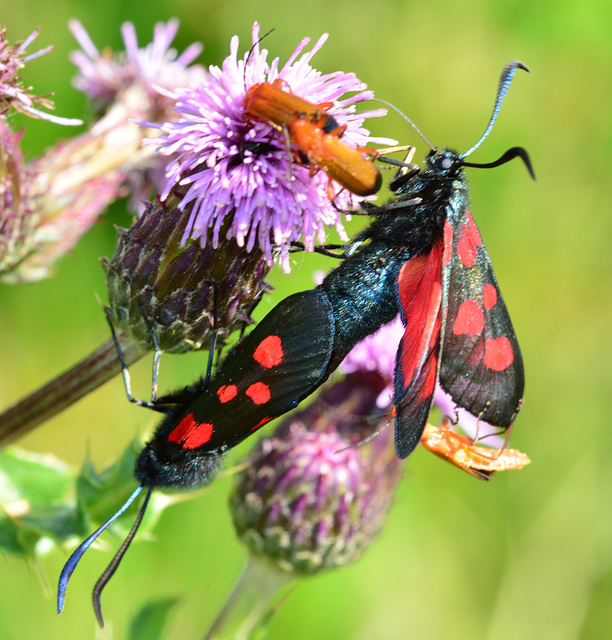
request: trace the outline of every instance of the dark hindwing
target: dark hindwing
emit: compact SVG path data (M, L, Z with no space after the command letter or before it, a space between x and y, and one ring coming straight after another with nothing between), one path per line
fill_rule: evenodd
M334 333L334 319L332 307L325 293L317 289L291 295L277 305L232 351L223 363L207 389L185 412L185 416L170 435L169 440L182 444L183 448L207 451L227 449L237 444L266 423L293 408L317 386L325 372L332 352Z
M442 287L441 283L443 243L440 237L430 251L412 258L401 267L398 282L398 292L401 311L406 327L397 355L395 370L395 391L394 398L396 425L395 435L396 449L399 457L405 458L412 452L420 440L431 408L438 371L438 357L440 346Z
M475 223L466 206L450 207L444 235L445 239L443 286L443 331L442 352L439 377L441 386L459 406L464 408L477 417L493 425L505 428L511 425L521 405L524 386L524 370L519 346L487 253Z

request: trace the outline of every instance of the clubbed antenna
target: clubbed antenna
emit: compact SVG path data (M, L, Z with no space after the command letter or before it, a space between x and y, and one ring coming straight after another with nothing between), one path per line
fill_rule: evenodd
M133 493L118 511L108 520L76 548L64 566L60 575L58 588L57 605L58 615L62 612L64 606L66 591L70 578L79 562L84 554L94 541L107 529L127 510L143 489L143 485L140 485ZM141 520L144 512L142 508L137 519L137 523ZM143 506L145 509L150 495L150 489ZM131 531L128 537L133 536Z
M527 151L521 147L513 147L504 153L498 160L487 163L476 163L462 162L462 166L482 168L493 168L504 164L517 157L520 157L523 161L530 175L535 182L536 179L535 174Z
M103 629L104 623L101 608L101 604L100 600L102 591L114 574L128 549L139 528L147 508L152 492L150 487L144 501L139 511L136 519L130 531L119 549L106 569L99 578L94 587L92 593L92 599L94 611L99 625Z
M483 134L477 142L467 151L459 157L465 158L479 147L489 134L497 118L503 101L508 91L510 85L517 69L522 69L528 72L531 70L525 64L517 60L507 63L502 72L498 86L497 95L492 115L486 128Z

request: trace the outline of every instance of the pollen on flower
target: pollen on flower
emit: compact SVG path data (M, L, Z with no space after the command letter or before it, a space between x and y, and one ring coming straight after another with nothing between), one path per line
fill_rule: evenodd
M351 73L335 72L324 75L309 64L328 36L322 36L308 52L304 51L310 39L303 39L283 67L277 58L268 63L268 51L260 48L259 24L255 23L252 33L252 47L239 59L239 37L232 38L229 55L220 67L211 67L208 83L173 91L179 120L161 125L162 137L151 141L163 155L177 154L166 172L167 182L162 197L167 198L172 191L180 190L181 206L190 218L182 241L193 238L217 247L224 237L233 238L249 251L257 246L263 251L269 264L279 252L284 271L289 271L289 246L300 239L309 250L325 239L325 226L333 226L346 239L338 209L350 209L355 197L346 191L341 192L332 205L327 194L328 179L323 172L312 173L312 168L295 161L294 153L289 153L284 133L268 123L255 121L246 114L244 105L246 93L252 85L280 80L297 96L314 104L331 103L328 113L342 126L347 126L342 139L352 147L361 147L373 142L393 144L391 140L371 138L363 125L366 118L384 115L384 110L356 113L355 103L372 98L373 94ZM346 92L358 92L348 98L340 99Z

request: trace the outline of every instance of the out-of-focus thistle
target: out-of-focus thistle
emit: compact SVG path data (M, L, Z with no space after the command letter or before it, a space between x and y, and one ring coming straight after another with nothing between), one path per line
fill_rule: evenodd
M345 378L324 388L311 406L286 418L270 437L262 439L251 453L230 498L230 507L236 531L250 552L247 567L205 638L211 640L235 638L246 639L271 617L270 603L277 597L278 590L292 580L349 563L360 557L382 527L400 475L401 461L395 454L391 412L396 353L405 329L398 318L356 346L341 365ZM464 416L439 388L434 402L446 427L441 429L428 424L422 439L425 447L474 476L486 479L495 471L520 468L529 462L528 457L516 450L483 447L448 429L449 420L461 428L465 422L468 432L473 424L470 416Z
M72 20L71 29L85 51L74 52L72 58L80 72L73 84L87 94L98 116L87 131L67 141L61 141L38 158L22 166L18 184L28 183L26 196L5 212L24 233L20 233L4 259L0 258L0 276L5 283L28 282L48 277L55 262L69 251L111 203L129 193L135 211L144 210L143 202L159 189L154 178L162 176L166 159L155 155L152 149L141 147L143 137L157 134L155 129L148 130L130 120L134 118L163 122L172 117L173 102L153 88L153 83L172 90L182 83L202 81L207 74L200 65L188 66L203 48L197 42L179 56L170 46L178 28L178 21L156 24L153 43L142 49L138 48L133 25L127 22L121 27L127 52L113 56L99 53L80 23ZM21 111L26 110L22 104L12 101ZM82 121L63 121L69 124L80 124Z
M324 388L312 405L284 420L271 436L261 440L248 457L248 466L241 474L230 500L231 511L237 533L252 554L249 567L206 638L250 637L247 632L256 626L275 590L290 578L310 575L355 561L371 543L383 525L401 472L401 461L395 454L392 428L385 429L392 419L383 406L389 407L390 396L386 390L391 379L394 365L393 335L397 328L389 324L355 348L345 361L344 371L349 371L342 380Z
M37 96L31 93L34 88L24 86L19 73L27 63L51 51L54 47L50 46L29 55L25 55L25 51L32 42L38 37L40 30L36 28L23 42L10 45L7 39L5 27L0 27L0 116L4 117L11 108L35 118L46 120L64 125L82 125L82 120L58 117L36 108L34 104L38 104L44 109L54 109L53 102L46 96Z
M82 120L62 118L38 109L33 105L37 104L46 109L53 109L53 102L47 97L37 96L31 93L32 87L25 87L19 74L26 63L51 51L52 47L48 47L30 55L25 55L25 50L35 40L39 33L38 28L21 44L9 44L6 35L6 30L3 26L0 30L0 277L18 267L27 256L33 251L37 241L34 237L36 226L35 206L32 200L32 184L36 173L25 164L19 147L23 132L13 132L6 119L11 108L29 116L64 125L82 125Z

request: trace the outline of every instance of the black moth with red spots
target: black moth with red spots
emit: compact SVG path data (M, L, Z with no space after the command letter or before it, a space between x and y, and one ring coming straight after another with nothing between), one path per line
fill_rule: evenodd
M400 198L415 201L411 208L413 216L427 218L434 227L430 246L401 266L398 282L400 309L406 328L397 356L395 378L396 447L401 458L409 455L419 442L431 408L436 381L453 399L456 404L482 420L504 429L510 426L521 406L524 387L524 372L519 346L487 253L469 210L467 188L462 168L464 161L457 153L447 150L431 151L427 159L427 169L407 183Z
M364 211L373 218L371 224L352 241L341 264L315 289L292 295L275 307L228 355L209 384L202 381L151 403L139 403L167 414L139 456L134 474L141 485L110 519L76 548L61 573L58 592L58 613L63 609L68 581L85 551L129 506L144 488L148 492L132 530L95 586L92 600L98 621L102 627L100 593L117 568L141 522L152 490L159 487L193 488L211 482L221 463L221 455L271 420L289 411L322 384L356 344L401 313L406 329L396 358L395 387L396 446L399 457L407 457L420 441L431 406L436 382L461 406L480 419L503 429L510 427L523 400L524 374L519 346L481 238L470 213L463 166L494 167L519 156L534 177L526 151L516 146L494 163L477 165L464 160L488 136L515 71L526 66L516 61L506 65L500 80L494 111L483 137L465 154L432 148L424 171L408 164L390 185L396 197L380 208L364 202Z
M175 407L158 427L154 436L145 446L137 461L135 474L140 483L148 487L165 487L190 488L209 483L219 463L219 455L238 444L269 421L294 407L317 386L328 365L334 332L334 316L329 302L323 294L313 296L311 291L291 295L284 300L235 347L225 360L206 389L201 381L164 399L164 404L175 403ZM304 328L303 332L296 332L295 326Z

